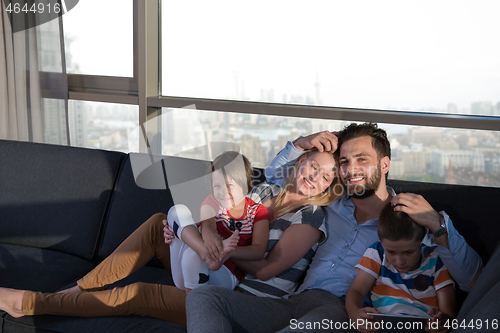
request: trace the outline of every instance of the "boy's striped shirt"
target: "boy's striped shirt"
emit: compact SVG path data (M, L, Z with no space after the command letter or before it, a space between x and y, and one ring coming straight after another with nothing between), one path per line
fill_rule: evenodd
M386 259L384 250L379 240L368 248L356 268L363 270L377 279L371 290L371 299L374 307L381 313L388 313L418 315L427 315L428 310L432 308L438 309L438 305L436 291L450 284L454 283L446 268L434 248L427 248L433 252L427 253L422 253L422 261L420 267L416 270L404 273L399 273Z

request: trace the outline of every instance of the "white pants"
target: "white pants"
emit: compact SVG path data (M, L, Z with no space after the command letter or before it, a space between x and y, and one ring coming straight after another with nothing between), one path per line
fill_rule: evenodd
M198 254L182 241L182 231L186 225L194 224L191 213L187 207L183 205L175 205L169 209L167 218L170 229L174 231L175 237L170 245L170 250L171 268L173 280L176 287L182 290L189 289L195 289L203 285L215 285L230 289L234 289L239 282L229 269L223 265L218 271L211 271L208 266L201 258Z

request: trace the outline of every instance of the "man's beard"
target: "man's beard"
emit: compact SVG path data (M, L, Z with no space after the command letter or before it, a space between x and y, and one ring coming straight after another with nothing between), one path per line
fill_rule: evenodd
M352 185L346 184L348 193L352 198L361 199L367 198L375 194L376 190L379 188L381 181L382 177L381 170L381 164L379 160L376 172L368 179L366 179L365 184L360 184Z

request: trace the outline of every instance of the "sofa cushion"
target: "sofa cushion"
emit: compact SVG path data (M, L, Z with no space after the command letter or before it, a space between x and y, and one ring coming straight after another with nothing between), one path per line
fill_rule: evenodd
M8 316L3 319L3 333L38 333L42 332L51 333L69 332L74 333L104 332L109 333L156 333L160 332L177 333L186 333L186 327L181 325L171 323L159 319L135 316L96 317L92 318L61 316L46 315L38 316L24 317L17 319Z
M484 324L487 318L491 324L491 319L500 319L500 308L498 305L498 301L500 298L500 247L498 247L474 285L464 303L457 317L458 323L464 322L468 323L472 320L480 320Z
M208 162L176 157L154 156L146 154L129 154L119 175L110 208L98 254L99 258L105 258L127 237L140 225L155 213L162 212L166 214L171 206L175 203L181 203L187 205L191 210L195 220L199 220L199 207L203 201L210 193L204 178L209 166ZM168 175L166 180L164 174Z
M99 228L103 219L118 170L124 154L116 152L24 142L0 140L0 179L1 183L0 200L0 242L40 248L49 248L80 256L84 258L91 258L94 252Z
M21 289L46 292L54 291L63 286L74 282L96 266L92 261L77 257L73 255L57 251L46 249L41 249L9 244L0 244L0 286Z

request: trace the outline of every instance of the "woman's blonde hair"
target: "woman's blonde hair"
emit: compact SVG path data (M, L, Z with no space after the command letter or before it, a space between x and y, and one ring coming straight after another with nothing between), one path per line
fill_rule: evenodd
M213 186L212 173L215 171L221 171L227 183L227 177L232 178L243 190L244 195L246 195L253 189L253 169L250 162L246 156L234 151L225 151L216 157L212 163L211 161L210 171L208 175L209 187L213 192Z
M299 208L304 206L311 205L325 206L340 198L344 192L336 193L335 188L337 184L340 184L338 175L336 174L329 187L320 194L316 196L297 202L291 204L285 207L283 207L285 199L293 182L295 180L298 169L298 165L301 159L299 159L286 179L281 192L277 197L275 204L277 211L277 216L281 216L287 213L294 211ZM315 147L314 149L309 150L304 153L306 159L319 152Z

